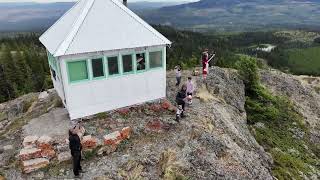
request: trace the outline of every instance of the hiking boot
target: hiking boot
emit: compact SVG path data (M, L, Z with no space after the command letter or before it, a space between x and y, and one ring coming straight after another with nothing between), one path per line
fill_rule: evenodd
M85 173L87 172L83 170L79 170L80 173Z
M83 176L79 174L80 175L74 175L75 180L76 179L79 179Z

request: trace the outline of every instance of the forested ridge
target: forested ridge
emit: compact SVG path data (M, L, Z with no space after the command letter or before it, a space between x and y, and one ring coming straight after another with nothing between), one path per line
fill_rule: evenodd
M0 41L1 48L0 51L0 102L2 102L15 98L19 96L30 92L39 91L52 87L51 80L49 74L49 67L46 58L47 57L46 52L43 46L39 42L37 34L26 34L22 35L18 35L14 37L6 38L2 38Z

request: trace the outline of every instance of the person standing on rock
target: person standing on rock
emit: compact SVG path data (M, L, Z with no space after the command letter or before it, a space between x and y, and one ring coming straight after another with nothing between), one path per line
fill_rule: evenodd
M80 172L83 172L82 169L80 162L81 160L81 153L82 147L80 139L76 132L74 128L70 129L69 130L69 147L71 151L72 158L73 164L73 168L74 176L76 177L80 177Z
M192 81L192 77L188 77L188 80L186 84L187 90L186 88L186 93L188 97L188 104L191 105L192 103L192 97L194 93L195 89L195 87Z
M182 66L178 65L175 67L176 81L176 86L179 86L181 82L181 67Z
M183 118L184 117L185 117L184 113L185 109L185 101L187 100L186 89L187 91L187 86L184 84L179 92L177 93L176 98L176 102L178 106L178 108L176 109L180 110L180 106L182 110L181 111L179 115L179 117ZM176 121L179 121L179 118L176 118Z
M210 50L207 49L206 48L202 54L202 61L203 77L203 81L205 82L208 74L209 72L208 73L209 69L209 63L215 56L215 55L214 53L210 59L209 60L209 55L208 51Z

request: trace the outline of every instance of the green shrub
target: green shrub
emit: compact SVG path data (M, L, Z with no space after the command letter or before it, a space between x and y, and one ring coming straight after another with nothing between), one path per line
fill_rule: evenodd
M239 56L239 60L235 64L241 77L245 84L247 92L251 93L249 92L255 91L259 83L258 68L257 64L256 63L256 59L252 58L253 57L246 56L242 55L244 56Z
M312 146L309 140L308 133L309 133L303 122L303 116L296 112L293 104L287 97L279 96L273 96L270 91L265 88L260 84L257 67L253 58L244 57L237 62L239 73L244 80L246 86L246 102L245 107L247 114L247 122L249 125L253 125L259 122L264 124L264 127L254 127L254 135L257 141L266 151L270 152L274 160L274 165L272 169L273 175L279 179L303 179L301 173L307 176L312 171L310 166L316 167L320 161L319 157L314 157L313 153L317 155L319 151L319 147ZM291 130L294 129L301 132L304 134L304 138L296 138L294 133ZM297 154L289 154L289 150L297 151ZM307 150L304 146L310 147Z

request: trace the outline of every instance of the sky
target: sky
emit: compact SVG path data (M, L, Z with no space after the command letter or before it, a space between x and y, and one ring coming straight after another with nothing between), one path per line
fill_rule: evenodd
M38 2L42 3L55 2L63 2L78 1L76 0L0 0L0 2ZM154 1L158 2L163 1L161 2L168 1L197 1L195 0L128 0L128 2L146 1L152 1L150 2Z

